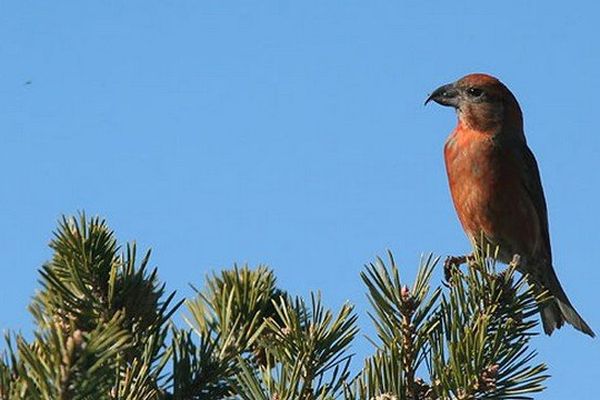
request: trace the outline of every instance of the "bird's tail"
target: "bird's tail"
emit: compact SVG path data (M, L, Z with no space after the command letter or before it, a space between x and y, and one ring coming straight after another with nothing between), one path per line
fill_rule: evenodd
M554 330L560 328L566 321L576 329L594 338L595 334L588 324L583 319L575 309L569 300L556 275L554 269L550 267L544 277L542 286L547 289L554 297L541 306L540 311L544 332L550 336Z

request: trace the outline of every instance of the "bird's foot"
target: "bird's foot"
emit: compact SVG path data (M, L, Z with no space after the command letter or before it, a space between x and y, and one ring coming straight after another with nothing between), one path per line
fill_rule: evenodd
M453 273L460 273L460 266L466 263L470 263L474 255L463 255L461 256L449 256L445 259L444 264L444 278L445 280L444 285L448 287L450 286Z

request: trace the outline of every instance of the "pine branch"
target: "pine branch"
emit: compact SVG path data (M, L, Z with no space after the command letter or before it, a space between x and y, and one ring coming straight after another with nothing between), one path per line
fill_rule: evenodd
M441 292L440 288L431 291L430 280L435 266L438 260L430 256L422 260L415 282L411 290L400 278L399 270L394 260L392 254L388 252L389 266L381 259L368 266L361 276L368 289L370 303L374 310L370 315L376 329L380 344L375 343L377 350L374 356L366 360L363 371L355 381L353 387L348 387L344 396L348 399L369 399L392 394L398 399L417 399L429 394L431 388L415 375L423 362L427 360L429 352L429 334L440 329L439 319L431 317L435 312Z
M532 330L537 324L538 305L547 300L547 295L536 295L532 287L528 286L526 275L514 281L518 259L500 274L488 248L486 252L476 251L464 274L456 269L452 274L450 292L443 296L438 314L444 329L432 333L430 341L432 348L429 371L436 382L436 393L443 398L471 399L525 399L527 394L543 390L542 382L548 377L544 373L547 369L544 364L531 364L537 352L528 349L530 338L535 335Z
M162 369L171 352L163 346L168 333L169 319L180 303L173 305L174 292L165 298L165 285L158 282L156 269L148 272L150 251L138 263L135 244L128 244L122 254L114 235L103 220L79 214L78 219L64 217L50 244L54 252L52 260L44 265L40 271L42 288L33 299L30 309L37 324L34 342L28 343L20 336L16 338L18 366L13 386L27 393L28 398L59 399L78 399L97 398L98 394L113 398L146 399L158 396Z
M34 399L52 399L63 400L91 398L100 393L108 394L112 383L111 379L114 363L112 362L127 344L129 340L129 333L120 327L123 316L118 314L112 320L87 333L64 326L59 322L41 332L36 333L34 341L28 344L20 335L16 337L18 364L15 383L23 398Z
M547 300L545 296L536 296L534 290L528 286L526 277L515 279L516 264L511 265L503 272L499 273L489 251L485 254L478 250L464 273L456 269L451 272L449 291L444 293L439 287L430 293L431 274L437 261L429 257L423 261L411 290L400 281L398 269L391 255L388 267L379 258L376 264L371 264L362 276L369 290L369 299L374 310L372 316L380 343L374 356L366 360L363 371L345 393L346 399L488 399L526 399L528 394L543 390L542 382L547 378L545 365L533 363L536 353L528 347L536 325L539 304ZM416 376L428 371L429 383Z
M270 340L271 345L268 349L268 364L252 371L251 364L244 360L239 360L242 366L242 371L237 377L238 385L236 393L244 399L299 399L304 400L333 399L339 396L350 374L349 365L351 357L348 353L348 348L358 331L356 324L356 316L351 305L344 304L335 318L332 312L324 309L319 295L312 294L310 307L299 297L292 303L283 299L276 306L276 317L269 318L267 325L271 333Z
M80 217L63 219L50 245L55 255L40 269L40 289L29 308L38 326L30 343L21 336L6 336L7 348L0 360L0 400L32 399L57 400L125 399L130 400L333 400L338 398L368 400L412 400L525 399L543 389L547 366L535 361L536 352L530 348L540 305L549 299L548 293L536 295L524 276L517 276L518 259L500 273L489 249L478 246L465 269L449 269L447 289L430 285L437 258L423 258L412 287L405 283L390 252L388 262L378 259L361 273L372 309L370 316L376 328L375 351L355 378L350 380L350 347L358 331L353 307L345 303L336 314L323 306L320 296L312 294L309 302L291 297L277 287L274 273L266 267L237 267L209 276L203 290L196 290L196 297L186 302L188 329L179 329L169 320L181 303L173 304L175 293L165 294L165 285L159 282L156 269L149 269L150 251L138 260L135 243L120 248L114 234L102 219Z
M276 316L273 302L285 297L285 293L277 288L275 277L271 270L262 267L252 270L246 266L239 268L235 266L230 270L224 270L218 275L208 276L204 291L196 290L197 297L186 302L189 315L185 318L192 331L176 331L173 343L174 353L173 366L174 372L173 399L211 399L222 398L233 392L233 379L239 368L238 357L251 361L253 366L267 362L265 347L269 345L264 341L258 341L259 337L269 337L265 324L267 319Z
M172 374L173 380L172 393L168 395L168 399L179 400L195 399L199 400L220 399L226 398L231 392L231 380L237 371L235 362L231 358L221 357L218 345L220 338L211 332L195 338L193 332L175 329L173 333L173 344Z

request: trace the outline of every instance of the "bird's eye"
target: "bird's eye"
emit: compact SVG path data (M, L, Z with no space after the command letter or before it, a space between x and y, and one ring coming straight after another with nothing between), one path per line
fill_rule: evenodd
M467 89L467 93L472 97L479 97L483 94L483 90L480 89L475 87L470 87L472 88Z

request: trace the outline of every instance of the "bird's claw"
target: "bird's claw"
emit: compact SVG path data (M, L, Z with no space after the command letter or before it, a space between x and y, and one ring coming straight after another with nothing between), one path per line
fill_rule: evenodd
M459 267L463 264L469 262L469 256L464 255L462 256L449 256L445 259L444 264L444 280L443 284L447 287L451 285L452 276L456 271L460 272Z

